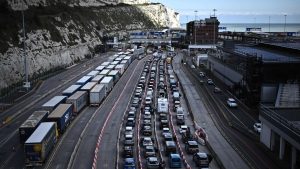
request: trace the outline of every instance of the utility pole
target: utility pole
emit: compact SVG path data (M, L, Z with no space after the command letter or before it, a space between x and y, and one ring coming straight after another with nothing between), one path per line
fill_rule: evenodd
M28 91L30 87L30 84L28 80L28 70L27 61L26 46L25 42L26 38L25 27L25 21L24 12L25 8L24 6L24 2L22 3L22 7L23 9L21 11L22 16L22 20L23 34L23 51L24 63L25 79L24 86L26 89Z
M284 32L286 35L286 19L287 15L285 13L284 17L285 17L284 28Z
M213 40L215 48L216 46L216 41L215 43L216 37L215 38L216 35L216 30L215 25L216 17L215 12L218 10L214 9L213 8L214 16L214 42Z
M271 17L269 15L269 34L270 32L270 23Z
M195 10L194 13L195 11L195 15L194 28L194 43L196 46L196 26L197 12L199 11Z

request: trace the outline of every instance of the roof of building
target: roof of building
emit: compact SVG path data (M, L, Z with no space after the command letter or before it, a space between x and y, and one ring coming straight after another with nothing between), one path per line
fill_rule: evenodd
M290 49L300 50L300 43L299 42L295 43L289 43L291 42L286 43L282 42L277 42L279 43L264 43L266 44L270 44L270 45L282 47Z
M235 52L241 54L245 56L250 56L248 57L254 56L261 57L264 63L265 62L300 62L300 57L292 54L287 53L285 54L270 50L268 50L254 46L235 45Z

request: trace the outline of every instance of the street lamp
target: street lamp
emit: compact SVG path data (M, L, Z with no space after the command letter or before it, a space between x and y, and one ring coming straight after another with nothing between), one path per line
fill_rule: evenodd
M269 15L269 34L270 32L270 23L271 17Z
M28 70L27 61L26 48L25 39L26 41L25 28L25 23L24 12L25 8L24 5L24 1L22 4L22 8L21 12L22 16L22 20L23 34L23 49L24 63L25 79L24 86L26 89L28 91L30 87L30 84L28 80Z
M286 33L286 19L287 15L285 13L284 17L285 17L284 30L285 35Z
M216 34L215 36L216 32L215 23L216 19L215 12L218 10L214 9L213 8L214 14L214 39L213 40L215 48L216 46L216 41L215 43L216 36L215 38Z
M195 11L195 15L194 28L194 42L195 40L194 44L196 45L196 22L197 12L199 11L195 10L194 13Z

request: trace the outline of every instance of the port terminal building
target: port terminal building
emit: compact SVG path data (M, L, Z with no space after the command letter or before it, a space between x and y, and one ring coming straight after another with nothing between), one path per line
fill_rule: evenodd
M260 136L260 141L263 145L277 156L279 160L287 162L288 167L293 169L300 168L300 42L292 43L268 42L252 44L238 44L233 41L224 41L224 43L213 52L208 53L207 67L211 73L226 84L229 90L250 107L254 107L258 108L259 118L262 124L262 128Z

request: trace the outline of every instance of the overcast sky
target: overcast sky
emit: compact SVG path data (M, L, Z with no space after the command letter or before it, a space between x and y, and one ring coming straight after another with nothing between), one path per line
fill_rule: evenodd
M181 23L185 22L188 20L195 20L196 9L197 11L197 19L203 19L213 14L213 9L217 9L216 14L219 20L224 23L269 23L269 16L271 23L283 23L285 19L284 15L286 15L286 23L300 23L300 0L240 0L149 0L152 2L159 2L171 8L180 13L181 18L180 19Z

